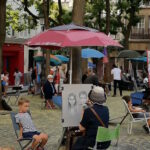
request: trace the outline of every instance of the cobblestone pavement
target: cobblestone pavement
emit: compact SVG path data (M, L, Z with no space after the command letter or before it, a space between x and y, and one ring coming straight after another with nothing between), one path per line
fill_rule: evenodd
M31 105L30 109L31 111L32 117L36 126L41 132L46 132L49 136L49 140L47 144L47 150L56 150L57 144L62 132L61 119L61 111L60 109L52 110L41 110L41 99L37 96L27 96L27 97L30 101L30 105ZM128 118L127 118L121 127L121 132L118 147L114 146L115 145L115 141L113 141L111 146L108 150L149 150L150 148L150 135L146 134L143 128L141 127L144 125L144 121L143 123L137 123L133 125L133 131L131 135L128 135L127 132ZM0 147L12 147L16 150L20 150L20 148L16 140L15 134L14 132L9 114L5 115L0 115ZM125 115L124 108L123 103L122 105L121 97L108 97L107 104L109 108L110 112L110 119L112 119L117 118L119 119L116 119L112 121L116 123L121 120L118 117ZM17 107L12 105L13 109L13 111L17 111ZM129 92L126 92L125 94L129 94ZM109 127L114 128L112 125ZM65 150L65 147L61 149Z

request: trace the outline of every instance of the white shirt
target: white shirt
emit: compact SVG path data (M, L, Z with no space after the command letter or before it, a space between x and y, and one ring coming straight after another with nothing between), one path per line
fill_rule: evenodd
M146 76L143 81L144 84L148 83L148 78Z
M4 75L5 74L1 74L1 81L3 81Z
M111 74L113 75L113 79L116 80L121 80L121 70L119 68L115 68L111 70Z

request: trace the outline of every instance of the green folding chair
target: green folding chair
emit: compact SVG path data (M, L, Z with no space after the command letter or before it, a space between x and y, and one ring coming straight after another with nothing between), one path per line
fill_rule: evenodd
M117 140L116 145L117 146L118 146L118 142L120 133L120 125L119 123L115 129L111 129L102 127L98 127L98 129L97 133L95 146L93 148L89 148L89 149L94 150L98 150L97 147L98 143L111 141L116 139Z

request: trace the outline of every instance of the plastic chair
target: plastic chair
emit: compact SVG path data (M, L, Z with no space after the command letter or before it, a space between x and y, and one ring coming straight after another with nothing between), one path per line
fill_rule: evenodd
M111 141L116 139L117 141L116 146L118 146L118 142L120 133L120 127L119 123L115 129L111 129L102 127L98 127L97 135L96 138L96 142L94 148L88 148L94 150L98 150L97 147L98 143L104 142Z
M130 121L128 127L128 134L131 134L132 132L133 123L144 122L146 123L149 130L150 133L150 129L148 123L148 119L150 119L150 118L147 118L145 114L146 113L140 112L131 112L129 109L127 104L125 100L123 100L124 106L125 106L125 110L130 116ZM136 118L135 119L134 114L143 114L144 117L142 118Z
M21 150L25 150L32 142L33 139L29 138L23 138L18 140L19 136L19 129L20 131L19 126L16 122L15 115L18 113L11 112L10 114L12 122L16 137L17 137L17 142L19 143ZM26 141L27 143L23 145L22 141L23 142Z

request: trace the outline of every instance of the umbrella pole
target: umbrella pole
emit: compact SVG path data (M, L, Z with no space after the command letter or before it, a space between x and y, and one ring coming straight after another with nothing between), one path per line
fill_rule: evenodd
M70 51L70 69L69 73L70 75L70 79L69 83L72 84L72 48Z
M134 72L131 61L129 61L130 67L130 71L131 77L134 85L134 89L136 93L137 91L137 84L135 79Z

